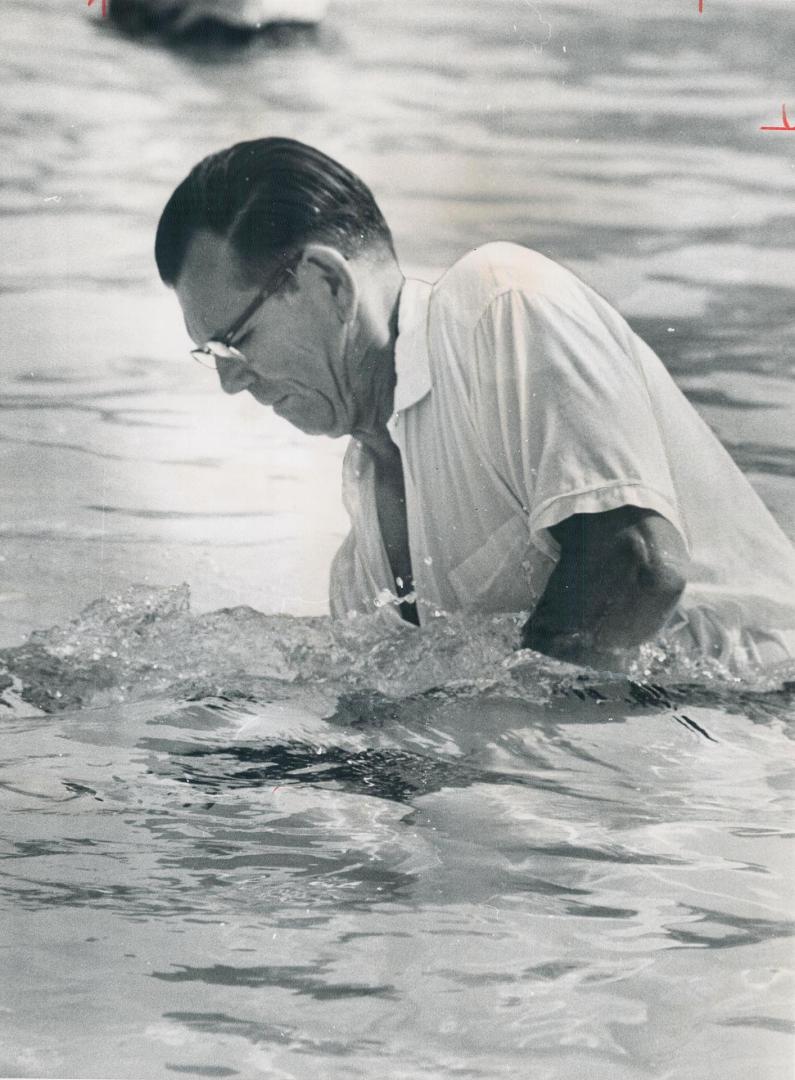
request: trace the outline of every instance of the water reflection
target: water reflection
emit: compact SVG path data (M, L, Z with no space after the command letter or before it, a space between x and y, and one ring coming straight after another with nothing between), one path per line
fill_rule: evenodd
M223 965L216 965L211 968L186 968L173 972L154 972L153 977L168 981L198 981L221 986L243 986L251 988L279 987L301 994L305 994L317 1000L375 996L385 998L393 996L395 987L328 983L317 977L327 965L321 965L313 969L292 966L251 966L231 967Z
M139 995L132 977L159 989L139 991L149 1019L147 1054L183 1071L226 1067L246 1076L248 1047L268 1047L334 1077L334 1066L388 1070L396 1046L454 1072L461 1041L484 1075L501 1054L508 1070L528 1051L559 1056L561 1040L588 1038L588 1060L619 1076L645 1066L652 1038L675 1052L671 1010L712 1017L722 1031L785 1031L775 949L793 932L781 889L787 861L781 799L791 790L792 766L782 755L786 694L762 694L757 726L741 713L693 702L688 688L624 683L573 684L554 697L552 708L442 688L402 700L359 691L340 697L323 718L306 712L301 682L260 699L252 689L237 698L168 703L163 699L15 723L7 735L8 771L21 777L15 758L25 752L36 782L3 789L13 840L1 863L2 905L18 912L92 913L90 946L109 965L114 942L127 942L125 997ZM674 722L681 700L718 743ZM417 1014L417 1000L431 1003L445 1030ZM664 1012L661 1024L647 1015L647 1002ZM335 1010L356 1001L358 1014ZM59 791L58 813L45 812Z

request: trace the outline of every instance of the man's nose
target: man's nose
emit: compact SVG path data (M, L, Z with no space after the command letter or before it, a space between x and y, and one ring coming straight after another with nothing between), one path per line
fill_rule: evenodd
M222 389L228 394L235 394L247 389L255 381L255 377L242 361L232 358L217 357L216 365Z

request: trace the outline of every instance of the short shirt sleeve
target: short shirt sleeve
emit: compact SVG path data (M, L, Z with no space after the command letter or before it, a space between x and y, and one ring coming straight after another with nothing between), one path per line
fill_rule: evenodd
M471 390L476 424L494 466L525 509L533 544L549 554L557 554L557 545L547 530L574 514L604 512L628 504L656 511L673 524L687 543L669 466L640 363L628 346L629 330L616 314L614 324L586 301L570 303L513 289L500 294L486 309L475 330L476 371Z

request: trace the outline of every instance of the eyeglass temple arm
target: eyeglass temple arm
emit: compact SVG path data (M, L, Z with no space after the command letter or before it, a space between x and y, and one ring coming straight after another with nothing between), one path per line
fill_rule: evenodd
M286 277L294 274L294 270L287 266L281 266L278 271L255 296L233 325L220 340L223 344L228 345L263 302L270 297L279 286L282 276Z

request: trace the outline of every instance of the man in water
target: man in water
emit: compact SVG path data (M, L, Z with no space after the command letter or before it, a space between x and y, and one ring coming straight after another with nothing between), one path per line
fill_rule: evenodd
M795 551L722 446L675 386L662 364L609 304L570 272L536 252L508 243L489 243L466 254L433 285L403 277L396 259L390 231L368 188L347 169L310 146L274 137L238 144L199 163L173 193L159 222L155 253L161 277L177 294L198 359L215 366L226 393L247 392L306 433L352 437L344 462L343 497L353 526L332 565L330 595L333 616L380 610L417 624L443 611L529 611L520 644L563 659L614 668L636 646L657 636L726 661L774 662L795 655Z

